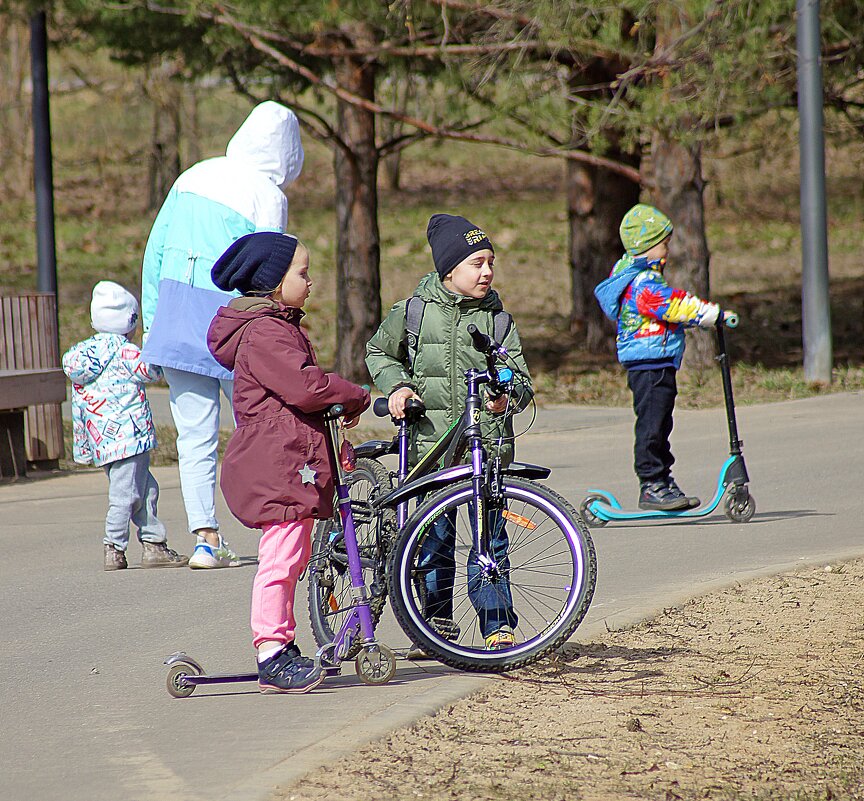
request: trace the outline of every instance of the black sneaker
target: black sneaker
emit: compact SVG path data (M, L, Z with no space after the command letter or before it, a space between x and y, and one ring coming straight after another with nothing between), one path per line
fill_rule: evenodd
M259 689L262 693L307 693L319 685L325 679L325 673L321 667L316 668L312 660L302 657L297 646L291 643L274 656L258 663Z
M672 494L676 497L685 498L688 504L688 508L696 508L701 504L701 500L697 497L693 496L686 496L671 476L667 479L666 484Z
M676 511L690 508L689 499L680 492L676 495L663 479L652 482L642 483L638 504L639 508L647 510L670 511Z
M436 632L440 634L445 639L449 641L456 641L459 639L461 632L460 626L455 621L450 618L440 617L430 617L429 622Z

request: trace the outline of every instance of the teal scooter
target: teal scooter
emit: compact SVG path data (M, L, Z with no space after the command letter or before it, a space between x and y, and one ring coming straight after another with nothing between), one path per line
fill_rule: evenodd
M755 502L747 486L749 480L742 452L742 443L738 436L730 368L723 327L736 328L739 322L736 314L721 313L716 326L718 349L717 359L720 363L729 433L730 449L729 456L721 468L714 497L707 505L690 509L671 511L647 510L629 511L623 509L619 501L611 493L601 490L591 490L579 506L584 521L591 527L602 527L613 521L664 520L675 518L691 519L709 516L723 502L725 514L734 523L745 523L751 520L756 510Z

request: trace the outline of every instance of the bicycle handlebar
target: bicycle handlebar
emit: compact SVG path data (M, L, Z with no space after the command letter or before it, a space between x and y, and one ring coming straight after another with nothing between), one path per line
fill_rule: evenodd
M469 334L472 340L473 347L478 351L488 356L492 356L500 347L492 338L480 332L474 324L469 324L467 328Z
M345 409L343 404L334 404L329 407L324 413L325 419L335 419L341 417L345 413Z

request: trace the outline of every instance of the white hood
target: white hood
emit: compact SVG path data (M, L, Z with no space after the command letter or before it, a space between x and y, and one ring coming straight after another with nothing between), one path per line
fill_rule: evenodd
M296 180L302 170L304 155L297 118L293 111L273 101L265 101L254 108L227 145L226 155L229 159L242 161L267 174L277 186L283 189Z

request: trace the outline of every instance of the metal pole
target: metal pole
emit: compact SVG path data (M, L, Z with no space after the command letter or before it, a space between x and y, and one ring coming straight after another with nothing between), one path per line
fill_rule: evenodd
M42 11L33 15L30 20L31 44L32 115L34 149L34 180L36 215L38 273L38 291L57 293L57 282L53 195L53 181L49 103L47 35L46 12Z
M832 366L832 343L828 272L828 260L823 119L823 95L820 52L820 0L797 0L798 98L800 129L800 202L802 249L802 305L804 366L805 380L830 385Z

